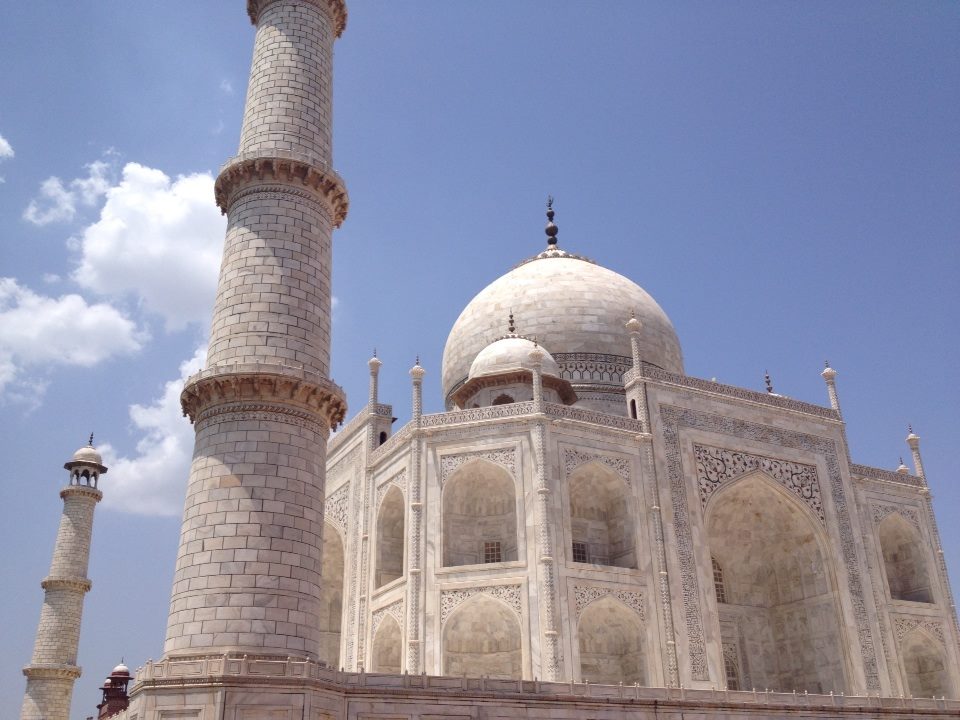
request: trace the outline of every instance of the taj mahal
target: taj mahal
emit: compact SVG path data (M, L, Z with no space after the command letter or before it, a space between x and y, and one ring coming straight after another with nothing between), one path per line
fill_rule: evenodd
M196 431L162 658L131 671L121 664L107 679L98 717L122 720L424 720L483 718L883 718L958 717L960 705L960 633L917 436L911 428L906 440L912 463L888 470L856 464L848 451L837 372L825 365L823 406L685 375L682 345L667 314L642 287L577 252L548 201L543 246L480 290L450 328L440 368L446 411L424 414L420 360L410 370L413 418L400 428L378 392L379 358L370 358L367 400L346 397L330 376L332 240L350 207L345 183L332 168L332 49L348 20L345 0L247 0L256 35L239 150L217 177L215 201L229 219L205 369L188 380L180 400ZM91 442L68 461L64 508L32 659L24 669L26 688L21 720L69 719L95 505L109 489L108 470Z

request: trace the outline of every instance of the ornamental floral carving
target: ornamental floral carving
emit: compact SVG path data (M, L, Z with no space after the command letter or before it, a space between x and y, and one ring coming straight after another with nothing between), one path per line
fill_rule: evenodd
M945 643L945 637L942 623L938 620L915 616L896 616L894 619L894 631L896 639L898 643L902 641L905 635L917 628L921 627L936 638L942 643Z
M898 514L913 525L918 531L920 528L920 522L919 515L916 509L904 506L878 503L872 505L873 521L878 524L892 514Z
M445 623L452 611L469 598L479 593L498 599L507 604L518 616L522 616L521 601L521 588L519 584L509 585L483 586L451 590L445 590L441 592L441 626Z
M449 477L462 466L470 461L478 459L485 460L500 466L507 470L514 479L516 477L517 451L515 447L501 449L464 453L453 455L446 455L441 458L441 485L445 484Z
M638 591L631 591L600 586L583 586L577 585L574 590L576 609L578 619L589 604L603 597L611 596L617 599L629 608L638 614L642 622L646 622L645 606L642 594Z
M394 618L402 629L404 622L404 614L403 610L404 606L403 599L399 599L388 605L373 611L371 618L371 636L375 636L381 622L388 615Z
M325 503L325 518L340 530L343 535L346 536L347 526L347 519L349 503L349 483L343 485L326 497Z
M568 447L564 454L565 473L567 477L578 467L592 461L597 462L613 470L625 481L628 487L632 487L629 461L625 458L583 452Z
M699 494L702 507L706 507L709 498L725 483L757 470L763 471L795 495L813 510L822 524L826 525L823 507L821 491L815 466L808 465L731 450L696 444L694 446Z

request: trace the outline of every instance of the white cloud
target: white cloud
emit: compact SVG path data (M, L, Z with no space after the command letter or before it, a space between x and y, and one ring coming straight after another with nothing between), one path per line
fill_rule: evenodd
M29 389L28 395L35 397L38 390L42 395L42 380L24 375L27 371L46 366L63 365L91 367L118 355L127 355L139 351L147 338L131 320L108 304L89 304L80 295L70 294L55 298L38 294L20 285L12 278L0 278L0 394L7 399L22 398L24 387Z
M130 420L143 435L137 444L135 457L119 457L110 444L105 444L100 448L110 472L103 482L105 506L124 512L146 515L178 516L182 513L184 491L188 477L194 441L194 432L189 420L182 416L179 398L185 379L203 367L206 351L206 347L200 347L192 357L181 364L179 377L166 383L162 394L150 405L134 405L130 407Z
M0 134L0 159L5 159L9 158L14 157L15 153L10 143Z
M43 276L43 282L47 284L55 284L60 282L61 278L58 274L54 273L45 273Z
M232 95L234 91L232 84L228 79L222 79L219 86L221 91L226 94Z
M24 219L36 225L45 225L56 222L70 222L76 217L78 206L94 206L110 187L111 164L98 160L86 166L88 176L74 179L66 184L58 177L52 176L43 181L40 188L39 196L30 201L23 214Z
M193 321L208 322L217 284L226 221L213 201L213 177L209 174L194 174L171 179L161 171L129 162L123 169L120 183L108 189L99 220L84 230L80 242L81 259L73 277L80 285L98 293L116 297L134 295L146 310L163 316L167 329L179 329Z

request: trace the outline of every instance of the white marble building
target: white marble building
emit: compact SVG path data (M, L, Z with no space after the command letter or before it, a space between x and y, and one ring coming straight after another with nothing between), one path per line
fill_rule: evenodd
M666 314L648 294L629 279L559 247L550 209L547 249L495 280L469 303L449 333L441 368L447 413L419 415L421 366L414 367L414 418L391 436L392 407L377 398L378 360L372 358L370 401L329 443L324 561L324 661L334 667L358 670L688 688L770 689L777 692L955 696L960 685L957 625L915 434L908 437L916 469L881 470L854 464L849 457L833 369L823 370L829 407L685 376L680 343Z

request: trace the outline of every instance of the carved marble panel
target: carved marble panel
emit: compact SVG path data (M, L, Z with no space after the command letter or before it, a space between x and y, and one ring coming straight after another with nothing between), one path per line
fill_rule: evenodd
M585 452L571 448L567 448L564 453L564 460L565 474L567 478L579 466L592 461L597 462L613 470L625 481L628 487L632 487L630 463L626 458Z
M924 616L904 616L902 615L893 617L894 623L894 631L897 642L901 642L904 636L911 631L918 627L922 627L935 637L942 643L945 643L945 639L943 625L941 621Z
M872 507L873 521L878 524L891 514L898 514L913 525L918 530L920 530L920 520L918 512L915 508L899 505L875 503Z
M498 449L463 453L442 456L440 464L441 468L440 478L442 486L455 471L468 462L477 459L483 459L498 465L507 470L514 479L516 478L516 469L518 462L516 447Z
M381 483L376 490L375 509L378 509L384 497L391 487L397 487L406 495L406 469Z
M578 585L574 587L574 592L577 615L578 619L588 605L596 600L609 595L616 598L639 615L642 622L646 622L644 599L641 592L624 590L602 586L584 586Z
M452 611L463 602L474 595L482 593L503 601L514 610L518 617L522 616L521 593L521 587L518 583L511 585L503 585L481 586L442 591L440 600L441 612L441 626L445 623Z
M706 507L708 500L723 484L756 470L763 471L809 506L824 526L825 520L821 492L816 470L813 466L726 449L694 444L698 487L702 507Z
M375 636L379 625L387 614L393 617L401 628L404 626L404 603L403 599L399 599L388 605L380 608L372 612L371 621L371 636Z

